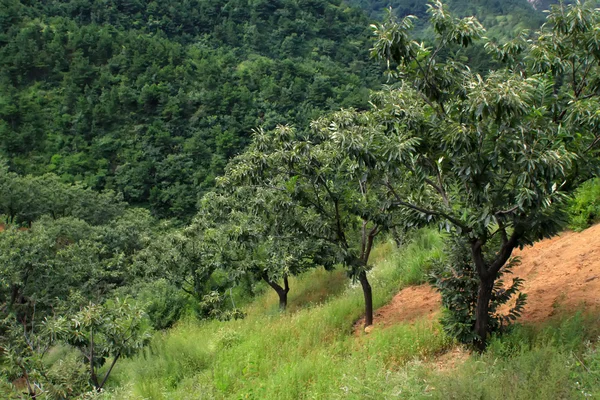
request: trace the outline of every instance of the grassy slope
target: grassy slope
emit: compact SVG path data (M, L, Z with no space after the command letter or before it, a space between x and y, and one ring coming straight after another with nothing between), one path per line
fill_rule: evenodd
M359 289L348 285L343 272L314 271L291 282L291 311L284 315L277 314L277 297L268 292L247 308L248 318L239 321L198 323L190 321L156 337L149 351L142 357L122 361L115 371L107 397L119 399L191 399L208 398L299 399L374 398L503 399L507 398L538 399L600 397L600 356L591 344L600 334L600 320L596 317L573 316L541 328L520 327L499 340L493 340L489 351L484 356L473 356L453 370L436 369L435 357L454 346L436 323L426 322L374 330L370 335L352 336L353 323L362 315L362 295ZM434 259L442 257L442 240L434 231L424 231L402 251L396 250L391 242L380 245L374 255L377 266L371 275L376 307L385 304L401 287L423 281L424 272ZM335 294L320 303L329 293Z

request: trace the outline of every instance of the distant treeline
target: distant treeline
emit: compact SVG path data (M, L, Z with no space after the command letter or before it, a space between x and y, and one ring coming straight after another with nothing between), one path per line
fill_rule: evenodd
M553 0L539 0L532 5L526 0L508 0L504 1L496 0L453 0L446 3L454 15L461 17L470 16L476 16L488 31L488 35L497 39L509 39L514 32L524 29L537 29L545 20L544 11L557 2ZM380 19L384 15L385 9L391 7L396 15L400 17L411 15L418 17L417 30L424 31L427 26L428 14L427 15L428 2L416 0L348 0L348 3L362 7L374 18ZM433 32L429 30L424 36L432 36Z

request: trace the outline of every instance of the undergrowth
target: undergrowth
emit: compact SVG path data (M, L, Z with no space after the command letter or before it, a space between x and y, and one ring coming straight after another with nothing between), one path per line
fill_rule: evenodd
M569 204L570 224L571 230L580 231L585 229L594 223L600 221L600 178L595 178L584 183L576 190L575 195L571 200Z
M118 364L104 398L117 399L342 399L434 398L439 399L523 399L598 398L600 394L600 357L594 343L600 333L599 318L576 315L538 329L517 326L501 338L494 338L485 355L474 355L450 369L437 365L437 357L458 345L445 335L437 322L424 319L413 324L400 324L387 328L376 328L368 335L354 333L354 322L360 318L363 308L361 291L356 284L349 282L342 271L315 270L293 280L290 285L290 310L283 314L276 313L277 297L267 292L245 309L247 316L244 320L222 322L185 320L168 331L156 335L149 349L142 355ZM434 230L422 230L403 249L397 249L392 241L380 243L372 255L376 267L369 275L374 289L374 306L379 308L404 286L424 282L431 265L443 257L443 237Z

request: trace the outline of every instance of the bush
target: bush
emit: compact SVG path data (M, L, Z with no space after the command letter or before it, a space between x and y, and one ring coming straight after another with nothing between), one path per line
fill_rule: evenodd
M479 284L479 279L471 258L468 244L461 238L453 237L448 240L448 263L438 263L431 274L430 283L441 293L443 309L441 320L444 331L450 336L465 344L472 344L476 338L474 328L476 319L475 314ZM525 304L526 294L518 293L523 281L516 276L511 284L505 287L502 275L511 274L511 269L519 262L517 258L513 258L500 272L495 284L489 311L490 315L489 334L497 333L501 331L519 316ZM498 308L509 301L516 294L515 304L506 315L502 315L498 312Z
M595 178L584 183L577 189L574 197L570 202L569 206L570 224L571 229L578 231L585 229L594 223L600 220L600 178Z
M227 295L219 293L218 291L211 291L211 292L203 296L201 301L198 305L197 314L200 319L215 319L223 321L242 319L245 317L245 312L239 309L233 304L231 309L227 302L228 298Z
M162 279L142 285L139 289L137 297L138 302L142 304L149 318L152 327L156 330L163 330L169 328L181 318L190 302L189 296L165 280Z
M16 394L17 392L14 386L5 375L0 375L0 398L7 399L17 399L21 397Z
M69 353L63 358L54 363L49 369L47 376L50 383L47 386L47 394L50 398L61 399L73 398L75 396L92 390L94 388L90 385L89 378L89 373L82 357L74 351Z
M397 259L398 270L402 277L402 283L406 285L418 285L427 282L428 277L435 265L443 262L444 258L444 237L435 229L420 229L411 235L407 235L409 240L403 247Z

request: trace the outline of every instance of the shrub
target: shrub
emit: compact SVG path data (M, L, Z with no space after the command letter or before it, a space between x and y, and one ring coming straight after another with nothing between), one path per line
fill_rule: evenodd
M17 393L14 386L5 375L0 375L0 398L7 399L17 399L20 397L15 393Z
M89 379L98 392L103 388L114 366L119 359L133 356L147 345L151 337L146 315L142 309L128 299L122 300L118 299L108 300L103 305L99 305L91 303L74 315L66 322L64 330L61 334L63 340L80 351L88 367ZM106 364L109 369L100 371Z
M147 314L151 324L155 330L163 330L169 328L180 319L188 306L189 302L189 297L179 289L163 279L145 284L140 288L137 297L138 302L142 304Z
M67 399L92 390L94 388L90 385L89 378L89 374L87 368L79 354L75 352L70 352L63 358L54 363L49 369L47 376L49 383L47 386L47 394L49 398L62 399Z
M215 319L223 321L242 319L245 317L245 312L239 309L232 304L232 308L229 307L227 300L227 295L219 293L218 291L211 291L211 292L203 296L201 301L198 306L197 313L199 318L204 319Z
M443 309L441 320L444 331L450 336L465 344L473 344L477 337L474 329L475 325L475 314L479 284L479 280L472 261L468 244L461 238L453 237L448 240L448 261L444 263L438 263L430 276L430 283L441 293ZM511 269L519 262L517 258L513 258L500 272L494 286L489 311L490 315L489 330L490 335L501 331L519 316L525 304L526 294L518 293L523 281L517 277L513 278L513 282L506 288L502 276L511 273ZM499 313L497 309L516 295L515 305L504 316Z
M579 187L569 204L570 228L576 231L580 231L586 228L592 224L600 220L600 178L596 178L586 182Z

